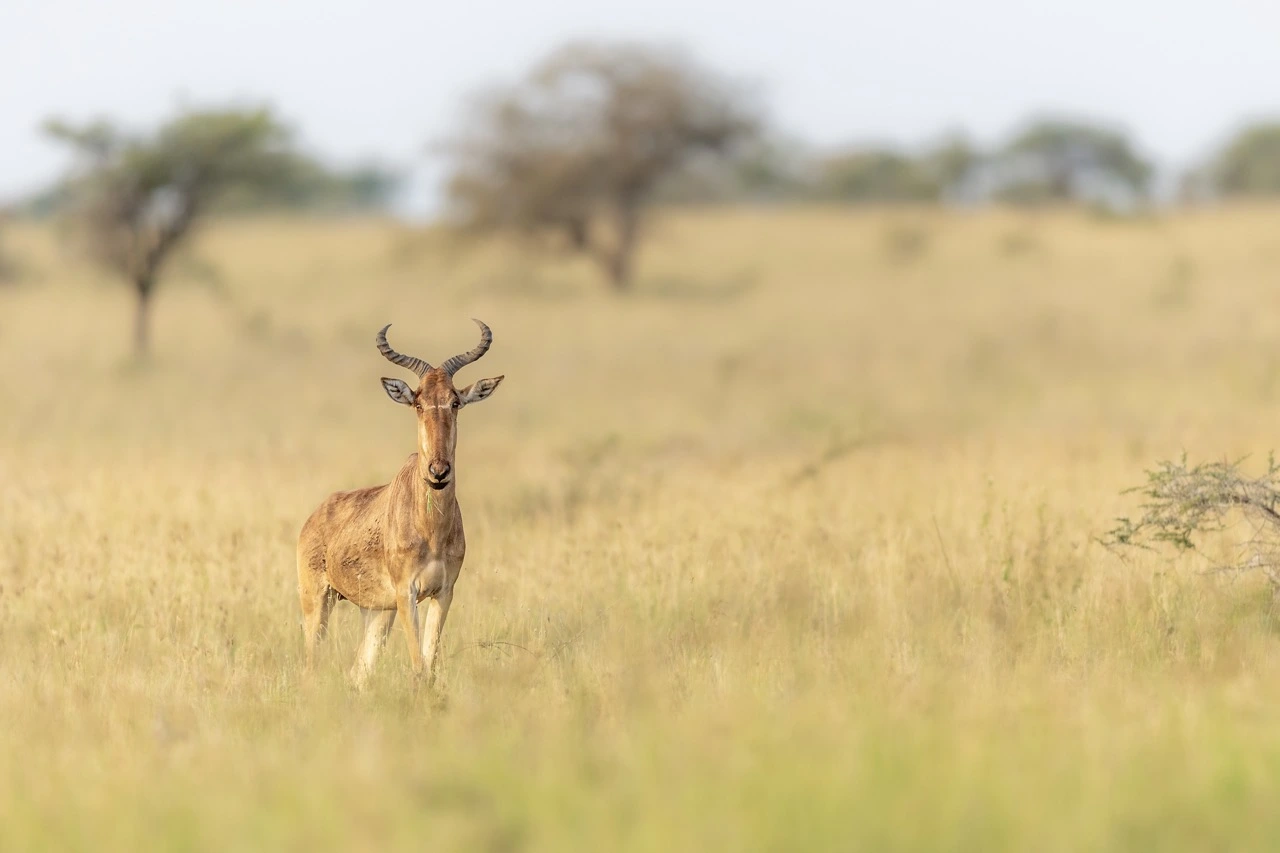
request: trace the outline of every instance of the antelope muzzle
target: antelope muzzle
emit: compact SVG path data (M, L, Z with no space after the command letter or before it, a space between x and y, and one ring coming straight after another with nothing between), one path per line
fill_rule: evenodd
M451 464L447 461L437 460L429 463L426 482L431 489L439 490L445 488L449 484L452 472Z

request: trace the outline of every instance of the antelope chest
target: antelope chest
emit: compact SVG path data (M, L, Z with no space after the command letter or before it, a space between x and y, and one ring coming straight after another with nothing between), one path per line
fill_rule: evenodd
M460 572L461 560L444 557L428 557L411 566L407 578L410 589L414 590L419 601L451 589Z

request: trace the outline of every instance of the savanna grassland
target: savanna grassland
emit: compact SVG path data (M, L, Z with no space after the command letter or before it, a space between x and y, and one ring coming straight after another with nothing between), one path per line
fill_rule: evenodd
M1095 540L1139 500L1119 493L1162 457L1265 457L1280 439L1280 210L1239 208L1119 222L1073 213L794 210L684 213L658 219L631 297L608 296L579 264L535 264L499 246L461 254L438 236L376 221L241 220L212 225L157 299L154 359L141 367L128 356L130 296L66 253L46 226L15 225L5 241L27 276L0 296L0 849L169 850L1273 850L1280 827L1280 617L1261 578L1204 575L1197 559L1159 552L1118 557ZM494 327L495 347L458 379L507 375L493 398L462 413L457 472L470 549L446 630L440 688L412 690L398 627L365 694L347 688L359 615L340 604L314 682L303 681L293 545L301 523L327 492L387 481L414 447L412 416L386 399L377 377L401 375L372 346L384 322L397 349L437 361L474 345L473 315Z

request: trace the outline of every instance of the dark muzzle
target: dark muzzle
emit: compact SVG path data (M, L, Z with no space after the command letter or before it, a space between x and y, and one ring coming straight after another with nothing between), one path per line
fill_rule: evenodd
M428 466L428 477L427 481L428 485L434 489L441 489L448 485L451 473L451 466L448 462L440 461L433 461Z

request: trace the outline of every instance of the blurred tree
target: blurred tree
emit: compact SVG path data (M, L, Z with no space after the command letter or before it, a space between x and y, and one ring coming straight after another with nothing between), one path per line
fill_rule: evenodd
M1175 190L1175 197L1181 204L1197 204L1209 201L1217 194L1215 170L1216 163L1208 163L1195 166L1185 171L1178 177Z
M939 196L944 196L957 190L983 160L983 155L965 134L956 132L947 135L927 150L921 158L921 168L939 188Z
M1280 122L1266 122L1243 128L1219 153L1207 171L1209 184L1214 191L1223 195L1267 195L1280 194Z
M1001 172L999 195L1007 200L1025 202L1081 200L1088 195L1124 192L1138 198L1146 198L1153 171L1151 165L1138 154L1124 135L1102 126L1080 122L1049 119L1035 122L1014 138L1000 153L997 164Z
M4 231L10 220L11 215L5 208L0 208L0 285L9 284L18 279L18 267L8 255L4 241Z
M736 151L725 153L717 152L695 155L679 170L661 180L650 198L653 205L686 204L732 204L802 200L812 196L811 161L798 144L776 139L759 138L743 144Z
M193 226L219 203L239 191L254 194L285 193L293 186L300 159L290 146L289 132L266 110L229 110L183 113L148 136L129 136L104 121L77 127L54 119L45 124L47 134L72 146L80 156L79 166L65 185L71 217L91 258L132 285L136 298L134 341L138 355L146 355L149 345L152 300L166 264L174 252L190 236Z
M218 196L210 210L219 213L236 213L277 210L339 213L381 211L389 208L402 188L404 179L401 172L377 163L364 164L348 170L335 170L302 154L280 157L280 172L270 186L247 184L229 188ZM23 200L16 207L22 216L45 217L71 212L83 199L78 190L82 190L77 177L72 180L60 180Z
M403 176L397 172L377 164L366 164L345 172L332 173L331 179L334 183L333 194L340 204L344 204L359 210L379 210L387 208L401 189L403 182Z
M293 153L280 159L281 172L270 185L247 183L230 188L219 196L215 206L218 211L249 211L272 209L342 212L381 210L387 208L400 188L401 178L399 174L379 165L364 165L348 171L334 170L304 155Z
M812 167L811 156L804 145L793 140L774 137L758 140L748 145L731 163L736 183L741 194L749 199L775 200L804 198L812 195Z
M820 196L842 201L861 202L920 202L938 200L941 190L938 180L918 161L905 153L886 148L868 148L822 158L817 165L817 191Z
M644 213L660 185L699 157L727 155L755 134L757 123L737 89L679 52L635 44L574 43L554 53L517 85L477 98L462 131L445 146L452 161L446 195L453 214L465 230L477 232L514 231L594 258L616 290L625 290L631 282L633 257L641 235Z
M938 202L957 188L981 159L981 155L964 136L953 133L918 154L890 147L865 147L815 159L811 191L819 197L858 203Z

